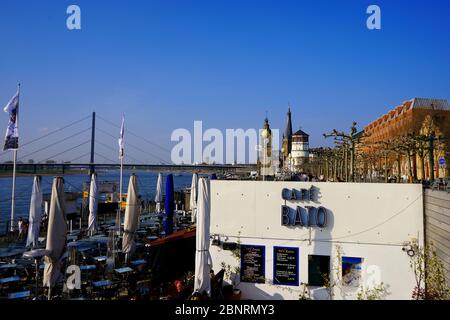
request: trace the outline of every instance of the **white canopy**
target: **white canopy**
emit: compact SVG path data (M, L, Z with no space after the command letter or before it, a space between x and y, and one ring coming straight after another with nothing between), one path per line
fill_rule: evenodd
M161 173L159 173L158 176L156 188L155 203L156 201L156 212L159 213L161 212L161 204L163 200L163 189L162 191L163 185L163 177Z
M191 218L192 216L192 222L195 223L196 219L197 212L197 208L198 188L198 174L196 173L194 173L192 177L191 187L190 194L190 206L192 213Z
M210 244L210 180L203 178L199 179L198 200L198 211L197 216L196 239L196 248L195 271L194 292L203 293L211 294L211 286L210 271L212 267L212 262L209 250Z
M93 231L95 231L97 227L97 220L98 198L98 189L96 175L94 172L91 177L90 189L89 196L89 211L88 226L88 230Z
M30 206L29 219L29 226L27 239L26 244L27 247L31 246L36 247L38 244L38 239L39 237L42 214L43 196L41 186L41 176L34 176Z
M134 236L136 231L138 227L140 211L140 204L138 200L138 194L137 179L134 174L130 176L130 179L128 189L127 201L126 205L124 223L124 232L122 244L122 251L125 253L130 254L135 251L135 245Z
M67 237L67 227L65 203L64 182L63 177L55 177L53 182L48 222L46 250L50 251L49 255L45 256L45 267L44 271L43 286L52 287L58 282L62 280L63 276L61 272L61 262L66 245Z

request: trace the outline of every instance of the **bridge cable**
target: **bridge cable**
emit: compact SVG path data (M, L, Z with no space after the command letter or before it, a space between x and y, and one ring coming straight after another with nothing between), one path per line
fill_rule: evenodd
M60 128L54 130L40 137L34 139L30 141L24 143L20 145L20 148L22 148L33 143L45 138L55 133L59 132L83 121L91 117L91 115L89 115L73 122ZM0 157L7 153L9 151L4 151L0 153Z
M95 142L108 149L113 151L117 151L115 149L110 146L106 144L101 142L102 141L95 140ZM125 154L125 158L129 158L134 161L138 164L143 164L142 162L135 158L130 156L126 153ZM113 161L111 162L115 163L118 161Z
M90 154L90 152L86 153L78 157L71 160L69 160L69 162L73 162L78 160L86 156L89 156Z
M170 150L159 145L131 131L127 129L125 129L125 132L127 132L133 136L134 136L152 145L157 147L166 152L170 154L171 152ZM96 116L100 119L114 127L119 128L121 127L118 125L100 116Z
M99 156L105 160L109 161L110 162L112 163L110 164L115 164L116 161L114 161L108 158L97 152L95 152L95 155Z
M128 146L139 151L152 157L164 164L168 164L166 161L159 157L132 144L128 142L126 142L125 145L126 148ZM98 131L115 139L117 138L113 136L113 135L99 128L97 128ZM125 153L125 156L127 156L127 153Z
M54 155L44 160L38 162L40 163L45 162L65 153L73 150L81 146L91 142L90 138L89 140L86 141L80 144L70 148L64 151Z
M58 141L41 148L25 155L19 158L18 160L24 160L31 155L38 153L49 148L58 144L66 141L70 139L83 133L91 130L91 128L88 128L62 139Z

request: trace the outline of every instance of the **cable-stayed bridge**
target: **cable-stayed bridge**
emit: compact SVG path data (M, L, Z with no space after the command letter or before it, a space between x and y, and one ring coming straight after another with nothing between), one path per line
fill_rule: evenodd
M154 172L186 172L209 173L244 173L256 170L256 165L221 165L223 164L215 165L202 164L196 165L186 165L164 164L124 164L123 166L124 170L134 170ZM16 166L18 173L24 173L37 174L49 172L62 174L76 170L89 170L93 167L97 170L111 170L120 168L120 164L104 163L52 163L48 164L17 164ZM14 164L8 163L6 164L0 164L0 170L5 171L12 171Z
M40 136L19 144L18 157L16 167L18 173L33 174L64 174L70 172L88 170L112 170L120 168L118 157L119 150L118 141L120 125L100 116L94 113L76 120L59 128L46 132ZM125 129L125 151L123 169L128 170L136 170L160 172L187 172L210 173L243 173L256 170L256 164L203 164L193 165L187 164L177 165L169 163L165 160L170 158L170 150L130 130ZM8 152L0 152L0 173L7 174L12 172L13 165Z

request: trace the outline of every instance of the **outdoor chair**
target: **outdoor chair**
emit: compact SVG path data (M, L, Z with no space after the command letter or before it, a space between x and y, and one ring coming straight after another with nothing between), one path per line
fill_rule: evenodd
M137 290L138 298L142 300L146 300L145 299L150 297L150 280L142 280L137 282Z
M111 300L115 298L117 298L119 286L120 285L116 283L106 288L105 289L103 292L103 299L106 300Z
M432 184L431 185L431 189L434 190L439 190L440 186L440 181L438 180L434 180Z

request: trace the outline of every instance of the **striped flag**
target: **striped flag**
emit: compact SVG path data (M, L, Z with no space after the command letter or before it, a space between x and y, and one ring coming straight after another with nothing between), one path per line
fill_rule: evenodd
M119 138L118 142L119 144L119 157L121 160L124 156L124 116L122 116L122 121Z
M19 102L19 89L17 92L4 108L4 112L9 113L9 121L5 137L4 151L9 150L13 150L18 149L18 126L17 122L18 118Z

